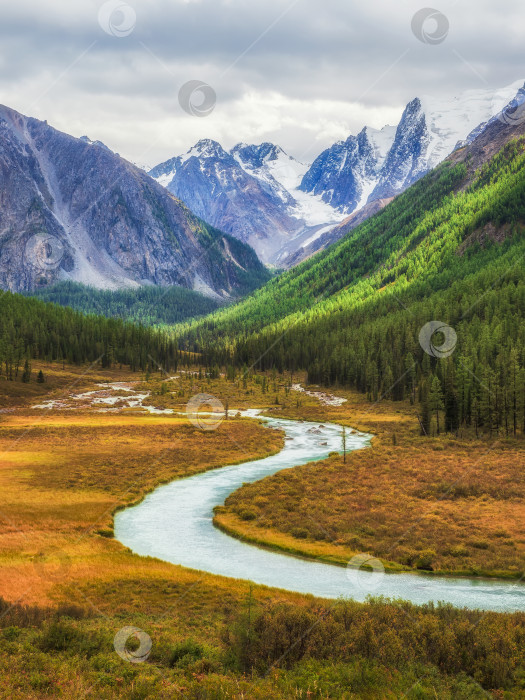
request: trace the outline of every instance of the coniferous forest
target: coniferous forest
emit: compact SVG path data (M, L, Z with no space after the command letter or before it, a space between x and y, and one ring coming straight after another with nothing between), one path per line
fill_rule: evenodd
M102 315L108 317L117 317L145 325L174 324L179 323L189 318L195 318L210 313L219 307L220 303L200 293L180 287L172 287L142 286L135 289L124 289L113 291L97 289L69 281L55 284L49 287L42 287L30 293L30 295L45 301L73 308L84 313Z
M41 359L47 361L58 361L70 364L98 363L107 368L117 365L125 365L133 371L143 370L154 365L152 358L167 370L176 368L178 355L176 344L173 340L168 340L165 334L155 330L118 319L107 319L101 316L89 316L73 310L8 292L0 292L0 303L2 311L2 323L0 327L0 377L11 380L17 378L25 360Z
M444 163L395 200L386 209L348 234L339 244L277 278L239 304L181 327L179 341L184 349L204 353L207 364L232 365L241 368L307 370L310 383L355 387L375 402L382 397L418 402L422 433L430 433L432 415L437 417L433 430L457 431L460 425L472 426L478 432L515 434L525 429L525 342L524 227L525 217L524 138L510 142L484 166L474 171L467 156L462 163ZM418 340L421 328L434 319L453 329L458 341L446 360L425 351ZM438 348L443 340L438 332L432 342Z
M177 367L178 346L208 368L217 366L284 371L306 370L311 383L352 387L365 393L373 403L383 397L418 403L421 432L457 431L464 424L479 432L517 434L525 429L524 223L525 219L525 138L508 143L491 161L473 173L468 160L455 164L445 163L408 190L383 211L351 232L337 245L276 278L241 302L171 330L166 324L158 331L118 319L106 319L2 292L3 323L0 350L3 372L9 378L17 375L25 357L81 363L100 359L104 366L123 365L139 371L159 364L168 370ZM202 314L216 303L182 290L101 293L67 283L39 295L87 310L111 315L121 313L149 324L183 316L190 310ZM425 351L418 340L421 328L434 319L453 329L458 341L446 360ZM158 296L163 300L155 315L150 311ZM440 348L439 331L432 344Z

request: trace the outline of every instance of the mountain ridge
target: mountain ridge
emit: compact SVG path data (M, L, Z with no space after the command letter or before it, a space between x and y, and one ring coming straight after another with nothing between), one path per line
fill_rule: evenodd
M279 267L289 267L315 251L317 238L321 249L325 246L329 232L351 215L378 200L390 199L400 193L449 155L457 145L468 141L515 96L523 81L516 81L507 87L497 90L469 90L459 98L442 101L431 98L415 98L408 103L397 126L386 126L379 130L364 126L356 136L351 134L323 151L309 166L288 155L280 146L267 142L257 145L241 143L227 151L215 141L215 151L201 148L208 140L201 140L184 155L166 161L150 171L151 175L184 201L204 219L252 245L262 260ZM193 171L184 165L190 156L198 160ZM197 170L208 175L208 180L194 177ZM229 215L235 210L235 222Z
M202 221L143 171L114 153L102 144L64 134L44 122L25 116L6 106L0 106L0 193L3 205L0 213L0 287L15 291L29 290L39 285L67 279L103 289L113 289L153 284L164 286L175 285L202 292L215 298L229 298L254 287L248 279L252 273L255 282L268 277L252 250Z
M279 265L278 252L292 237L302 240L328 222L336 224L340 217L318 197L295 196L290 193L290 189L296 190L307 167L284 152L280 147L266 142L258 146L239 143L228 152L217 142L210 139L201 139L183 155L172 158L149 171L151 177L188 205L197 215L253 247L263 262Z
M209 319L213 331L215 345L219 345L221 336L228 337L242 327L238 348L239 356L249 363L254 359L249 357L258 345L249 339L264 327L265 343L274 332L278 335L283 332L285 319L293 326L299 322L306 324L306 317L317 318L324 304L327 309L339 307L341 299L354 285L359 302L380 290L386 291L395 280L403 291L407 278L416 261L428 261L429 254L425 242L432 235L435 254L442 262L444 254L443 243L436 232L438 225L435 212L442 208L440 227L446 227L450 211L459 212L454 200L463 198L464 217L468 224L463 224L465 238L489 222L493 212L497 212L498 221L517 220L522 214L521 195L517 190L525 180L524 152L525 118L511 126L498 119L492 120L472 143L454 152L447 160L414 184L375 215L351 230L334 245L269 282L266 286L230 309L216 312ZM207 344L208 321L204 319L188 327L186 339L193 351ZM472 189L475 183L479 191L492 187L493 202L482 200L484 208L478 209L471 203L477 190ZM483 173L493 161L501 177L509 178L509 185L503 182L496 188ZM454 237L449 242L450 255L456 255L463 238L454 249ZM506 148L510 148L508 159L517 163L511 167L506 166ZM270 367L279 351L278 347L267 360ZM511 141L521 139L513 151ZM512 206L504 202L506 198L514 198ZM397 249L391 241L394 236L398 244ZM525 227L525 216L520 238ZM303 357L301 349L296 356Z

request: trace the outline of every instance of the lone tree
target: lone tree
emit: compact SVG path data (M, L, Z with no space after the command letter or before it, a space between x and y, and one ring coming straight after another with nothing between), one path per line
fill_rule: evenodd
M343 455L344 463L346 463L346 455L347 439L346 428L347 427L343 426L342 435L342 443Z
M435 413L436 419L437 434L440 435L439 411L444 409L443 394L440 381L437 376L434 376L431 383L429 397L430 410Z
M420 424L421 430L421 434L426 436L430 436L431 428L431 413L429 397L429 390L428 383L429 382L425 381L422 388L421 397L421 417L418 416Z
M22 376L22 382L27 383L29 383L31 378L31 367L28 359L26 358L24 365L24 370Z
M40 383L45 383L45 378L42 370L39 370L37 377L37 382Z

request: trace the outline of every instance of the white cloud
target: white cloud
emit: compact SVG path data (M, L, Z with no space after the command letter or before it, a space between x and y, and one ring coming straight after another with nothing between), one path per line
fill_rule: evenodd
M274 141L293 154L311 160L322 148L367 124L377 127L397 121L405 104L416 95L452 96L466 89L506 85L522 76L522 36L525 8L521 0L506 0L505 12L490 0L475 3L443 1L438 8L449 18L450 30L447 40L436 46L423 45L411 32L412 15L425 4L417 0L394 3L389 0L360 3L347 0L301 0L292 6L291 0L131 0L137 23L129 35L118 39L102 30L97 19L102 2L59 0L20 0L4 8L0 36L4 52L0 60L0 101L75 135L89 134L132 160L153 164L188 149L198 138L211 137L229 146L239 141ZM214 87L218 100L216 109L205 119L190 117L181 110L176 96L181 85L191 79L203 80ZM280 21L271 26L288 9Z

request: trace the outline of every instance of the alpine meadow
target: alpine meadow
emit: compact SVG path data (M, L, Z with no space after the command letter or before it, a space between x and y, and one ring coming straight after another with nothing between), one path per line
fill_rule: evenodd
M508 0L504 11L485 0L424 8L415 0L403 4L294 1L100 0L96 3L22 0L3 7L0 124L0 686L0 700L146 700L430 699L461 700L525 698L525 76L520 72L525 14L519 0Z

